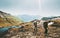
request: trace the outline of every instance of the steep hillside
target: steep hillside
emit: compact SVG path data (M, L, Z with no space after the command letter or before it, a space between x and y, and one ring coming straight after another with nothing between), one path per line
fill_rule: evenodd
M0 27L10 26L14 25L18 25L23 21L7 13L0 11Z

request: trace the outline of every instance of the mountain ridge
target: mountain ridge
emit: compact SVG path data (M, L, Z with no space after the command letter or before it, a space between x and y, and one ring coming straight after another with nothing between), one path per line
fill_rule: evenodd
M0 11L0 27L5 27L9 26L16 25L20 24L22 21L22 20L19 21L16 17L4 12Z
M18 15L17 17L21 18L24 22L28 22L33 20L36 19L41 19L42 17L38 15Z

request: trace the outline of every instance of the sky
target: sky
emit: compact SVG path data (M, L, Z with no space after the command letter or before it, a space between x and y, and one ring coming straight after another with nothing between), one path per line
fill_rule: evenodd
M60 16L60 0L0 0L0 10L4 12L9 13L13 15L34 15L47 16Z

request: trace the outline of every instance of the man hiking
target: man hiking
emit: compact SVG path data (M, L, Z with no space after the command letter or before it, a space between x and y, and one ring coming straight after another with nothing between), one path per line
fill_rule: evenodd
M43 25L43 26L45 30L44 34L45 33L46 35L48 31L47 27L48 29L48 22L44 22Z
M37 32L37 21L34 21L34 33L36 36Z

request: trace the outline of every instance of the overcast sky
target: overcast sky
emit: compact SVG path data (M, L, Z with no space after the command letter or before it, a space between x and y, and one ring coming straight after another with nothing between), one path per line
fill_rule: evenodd
M60 14L60 0L0 0L0 10L11 14L14 15L24 15L25 14L30 15L34 15L47 16L59 16Z

